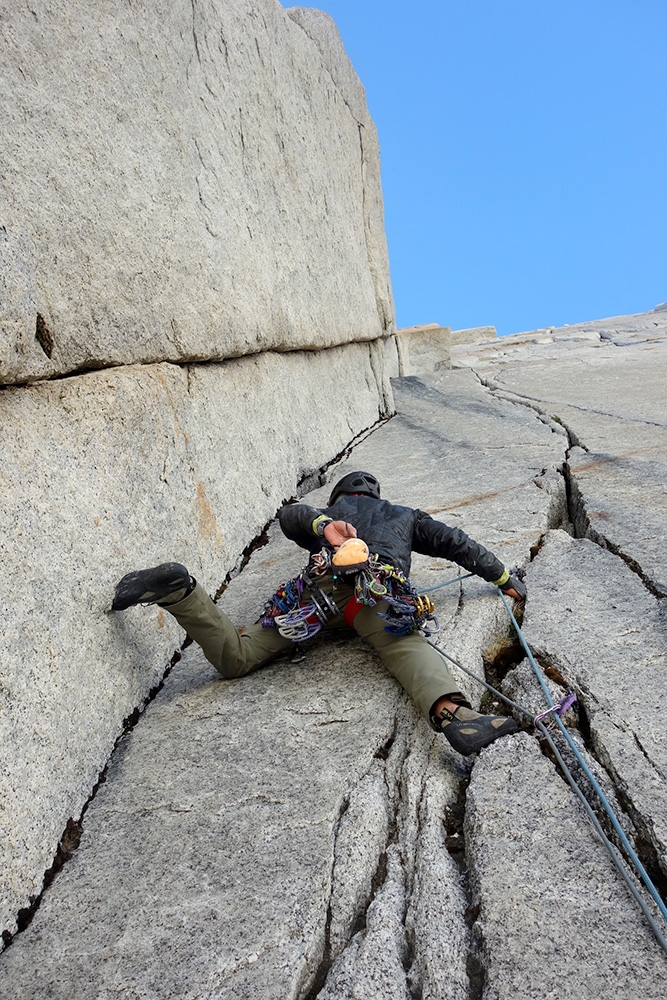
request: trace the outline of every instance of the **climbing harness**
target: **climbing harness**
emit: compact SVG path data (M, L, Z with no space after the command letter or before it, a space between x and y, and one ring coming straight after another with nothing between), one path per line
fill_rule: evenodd
M440 628L431 599L419 593L408 578L395 567L387 563L382 563L377 555L371 555L365 568L355 574L355 599L359 605L374 607L379 600L384 600L389 607L386 613L377 612L379 617L386 622L385 631L393 635L403 636L418 631L427 636L436 634ZM334 576L345 576L334 564Z
M378 616L385 622L385 630L392 635L401 636L417 631L426 636L434 636L440 628L432 600L417 591L408 578L392 565L381 562L378 556L365 553L358 546L351 555L353 562L339 565L331 551L325 548L311 555L309 562L299 575L281 586L266 603L261 621L262 627L276 627L281 635L297 643L315 636L327 622L341 613L332 595L326 593L318 584L318 579L331 573L335 584L339 579L354 585L354 593L348 602L344 614L344 620L351 626L357 612L364 606L373 607L382 599L388 606L386 613L378 612Z
M553 740L552 732L544 723L545 719L554 722L578 762L609 819L625 853L625 859L632 866L651 897L663 919L667 922L667 907L661 897L623 830L610 804L563 723L561 718L569 708L576 706L577 697L573 689L569 688L558 704L554 703L541 671L526 640L522 630L503 592L497 589L550 708L534 717L523 707L510 699L442 650L434 643L427 639L428 644L441 655L506 703L528 718L536 729L547 742L572 790L580 800L595 830L609 854L615 866L643 913L661 948L667 953L667 940L641 893L629 874L617 849L607 836L586 797L576 781ZM451 580L428 590L436 589L457 581Z

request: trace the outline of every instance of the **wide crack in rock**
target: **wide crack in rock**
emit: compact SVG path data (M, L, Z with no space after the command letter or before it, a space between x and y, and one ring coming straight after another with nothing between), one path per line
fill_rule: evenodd
M557 777L552 764L543 756L534 738L526 734L498 742L484 752L475 767L468 793L466 824L472 889L479 916L473 926L473 944L485 974L483 996L527 1000L534 997L578 998L598 994L615 1000L640 995L658 1000L667 986L667 967L650 932L568 787Z
M496 357L460 358L459 363L471 364L481 382L500 398L511 399L539 412L542 417L558 421L567 431L569 443L565 472L568 478L577 535L590 538L621 557L656 597L667 596L667 580L662 554L666 540L667 500L664 485L667 475L667 420L664 407L664 381L667 370L667 335L663 322L656 327L649 345L635 333L637 317L627 317L628 336L622 352L593 332L577 339L577 331L559 331L551 337L552 348L540 347L538 338L523 341L512 358L500 351ZM623 333L623 322L617 323L614 339Z
M629 490L624 500L619 486L629 462L651 498L651 475L664 482L664 465L656 467L656 453L664 455L662 424L632 415L630 431L623 427L621 417L558 402L558 386L571 396L573 384L563 382L562 364L552 384L544 366L514 367L506 363L498 376L489 364L478 376L492 394L539 412L540 419L554 418L568 434L568 447L564 456L568 518L562 524L573 538L558 532L548 534L529 567L526 633L541 663L563 684L572 684L578 691L581 706L579 748L615 808L619 819L659 891L665 896L664 750L659 719L664 698L661 666L665 661L664 588L654 570L655 558L648 572L632 554L647 553L640 536L645 531L657 541L665 532L664 506L653 507L653 517L642 518L642 504L635 505L637 490ZM502 684L506 693L525 704L528 693L538 690L526 663L526 674L519 684ZM613 842L618 840L584 777L580 781ZM601 480L597 490L610 485L617 490L610 506L590 489L595 475ZM559 996L580 996L574 983L559 986ZM539 386L541 399L528 397L527 386L531 377ZM664 374L665 351L650 360ZM625 997L630 985L617 985L609 995ZM623 511L623 503L635 515L632 522ZM578 770L569 750L564 757ZM631 910L635 903L626 895L625 904ZM622 471L609 479L608 468ZM492 962L502 965L492 948ZM612 540L624 538L625 549ZM611 447L611 452L601 453L600 446Z
M596 526L604 522L600 514L591 513L577 475L597 464L605 465L610 456L593 455L565 419L558 419L568 434L569 446L565 455L564 470L567 488L568 518L575 538L589 540L618 557L639 580L652 597L663 598L666 592L664 587L655 583L636 560L625 552ZM643 847L643 852L659 883L664 882L665 850L664 835L658 833L654 822L638 811L626 786L632 787L633 783L619 773L608 750L601 745L597 728L593 726L590 741L592 751L608 770L617 786L619 800L638 826ZM640 655L651 663L664 660L665 648L664 618L659 607L649 600L645 608L635 614L635 625L622 635L645 633ZM631 737L636 747L659 777L664 773L664 765L658 765L654 758L655 750L648 752L643 745L640 734L633 731ZM557 659L564 640L559 634L559 643L548 646L542 641L541 646L545 656ZM619 698L615 710L620 719L614 726L623 730L624 702ZM613 576L621 571L613 562L604 563L606 576ZM633 419L632 423L647 427L663 426L652 421ZM487 377L484 382L494 394L501 391L495 388L496 381ZM585 465L573 468L572 461L573 451ZM629 643L627 663L632 663L636 652ZM521 399L524 405L544 407L544 402L534 400L528 403ZM599 436L600 426L596 423L591 429ZM558 404L552 401L550 407L551 415ZM635 626L637 622L648 623L643 629ZM667 368L667 359L662 355L662 366ZM654 447L646 437L644 442L650 449ZM605 608L599 607L598 615L603 617ZM657 870L657 863L660 858L663 871ZM642 442L635 440L640 445L635 451L642 452ZM651 365L656 366L656 356L651 358ZM566 668L564 672L572 677L572 671ZM535 607L534 599L531 603L531 612Z

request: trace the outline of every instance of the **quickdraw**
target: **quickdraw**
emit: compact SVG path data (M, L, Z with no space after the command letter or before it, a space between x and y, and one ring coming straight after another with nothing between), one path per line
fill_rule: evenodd
M577 711L577 697L576 693L572 688L568 688L565 695L561 699L558 705L553 705L545 711L539 714L534 718L533 722L534 726L555 714L560 718L573 706Z

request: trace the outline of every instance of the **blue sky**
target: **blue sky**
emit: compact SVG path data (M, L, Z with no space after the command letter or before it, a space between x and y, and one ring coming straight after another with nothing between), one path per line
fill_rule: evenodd
M380 139L386 226L398 326L435 321L455 328L491 324L502 334L646 310L667 299L667 2L650 0L424 0L412 6L392 0L322 0L316 5L332 15L363 84Z

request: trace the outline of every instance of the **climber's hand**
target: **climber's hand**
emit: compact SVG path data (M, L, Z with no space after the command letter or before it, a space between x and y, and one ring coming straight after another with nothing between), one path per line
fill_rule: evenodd
M353 525L338 519L337 521L332 521L326 524L324 530L324 536L328 543L336 550L348 539L357 537L357 533L356 529Z
M522 601L525 601L527 596L527 589L523 582L520 580L518 576L511 574L505 585L501 589L504 594Z

